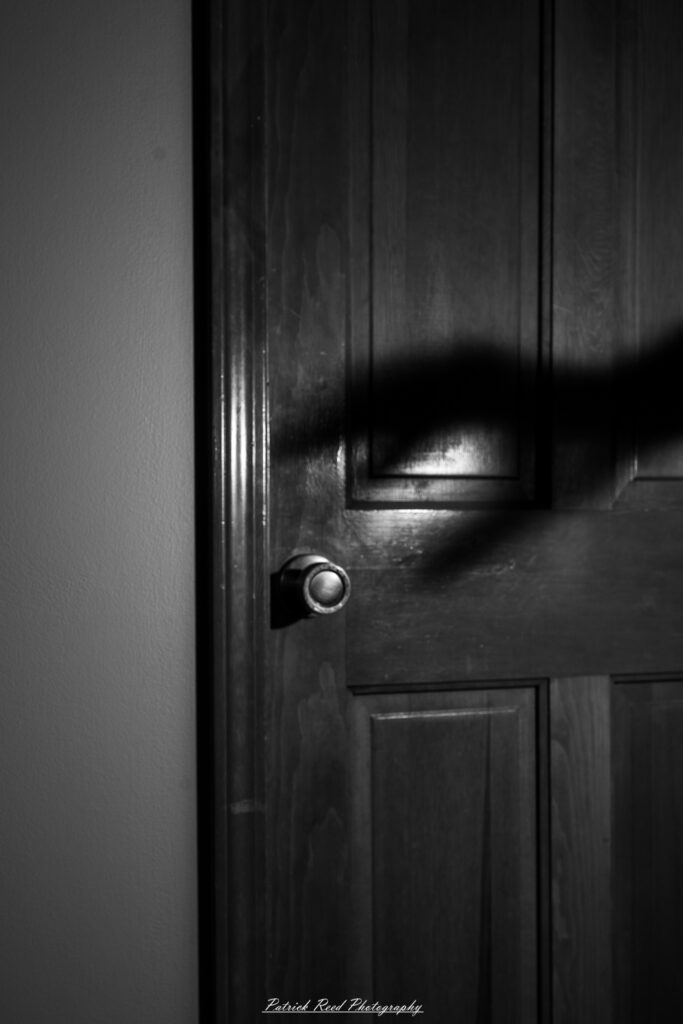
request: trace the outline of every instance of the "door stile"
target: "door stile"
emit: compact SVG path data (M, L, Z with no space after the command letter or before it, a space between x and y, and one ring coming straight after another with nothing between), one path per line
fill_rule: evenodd
M576 1021L612 1022L613 994L612 963L613 936L611 734L610 716L611 680L607 677L579 677L550 681L550 742L552 894L553 1024L569 1024Z

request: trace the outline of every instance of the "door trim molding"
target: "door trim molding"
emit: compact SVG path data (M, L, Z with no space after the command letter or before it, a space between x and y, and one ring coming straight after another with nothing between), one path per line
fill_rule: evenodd
M198 506L198 694L200 881L200 956L201 1020L215 1024L253 1020L263 994L263 859L262 700L263 688L263 634L266 627L265 549L266 457L266 358L264 338L264 227L265 221L263 141L264 60L264 3L251 0L196 0L194 24L195 95L196 327Z

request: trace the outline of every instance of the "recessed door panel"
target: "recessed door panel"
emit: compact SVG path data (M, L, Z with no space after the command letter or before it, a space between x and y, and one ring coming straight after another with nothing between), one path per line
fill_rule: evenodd
M416 1000L435 1021L452 1019L532 1022L538 1020L539 961L538 811L536 732L538 725L536 688L511 688L363 696L354 702L355 786L358 798L355 820L358 832L355 863L360 984L365 983L379 1002L407 1005Z

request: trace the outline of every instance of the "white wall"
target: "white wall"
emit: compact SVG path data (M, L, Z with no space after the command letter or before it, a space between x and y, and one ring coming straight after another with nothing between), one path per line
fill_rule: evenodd
M4 0L0 10L0 712L0 1019L15 1024L188 1024L197 1020L193 582L190 47L190 0Z

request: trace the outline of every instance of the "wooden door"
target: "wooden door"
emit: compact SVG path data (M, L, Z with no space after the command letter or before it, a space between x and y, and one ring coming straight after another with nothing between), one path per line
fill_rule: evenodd
M219 989L231 1021L258 1020L268 1001L349 1009L354 998L391 1006L418 1004L429 1024L663 1022L683 1017L683 617L683 455L679 391L683 330L683 9L673 0L251 0L222 0L214 17L214 228L217 637L218 700L216 706L218 879ZM276 575L289 557L319 551L350 573L352 598L339 614L288 619Z

